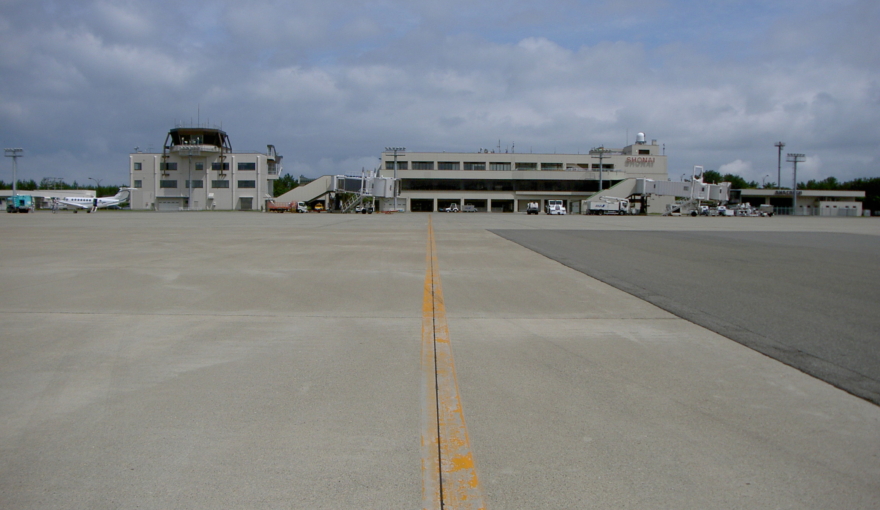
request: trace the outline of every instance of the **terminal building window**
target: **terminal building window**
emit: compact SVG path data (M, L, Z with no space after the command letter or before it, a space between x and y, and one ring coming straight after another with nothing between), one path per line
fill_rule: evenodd
M548 171L559 171L563 170L563 164L561 163L542 163L541 166L541 170Z
M196 189L197 188L202 188L204 187L203 180L192 180L192 188ZM186 182L186 187L189 188L190 186L190 182L188 179Z
M490 171L510 171L511 169L511 164L509 163L491 163L490 166Z
M176 180L160 180L159 187L162 188L177 188L178 186L178 181Z
M134 180L133 183L133 187L136 188L142 188L142 180Z
M237 187L240 188L255 188L256 186L256 181L254 180L239 180L237 183Z
M160 170L164 171L171 170L177 170L177 163L175 162L167 162L165 163L161 163L160 166Z
M142 163L140 162L134 162L134 170L142 170Z
M412 164L412 170L434 170L434 162L414 161Z
M237 165L238 170L256 170L256 163L254 162L239 162Z
M195 170L198 171L204 170L204 162L196 162L195 165Z
M479 171L483 171L487 168L485 162L464 162L464 170Z
M408 161L398 161L397 164L397 168L400 170L407 170L408 168ZM386 161L386 170L393 170L394 168L394 162L392 161Z
M229 180L212 180L211 183L212 188L229 188Z
M228 171L229 169L229 163L227 162L222 163L218 162L213 162L211 165L211 169L214 170L219 170Z
M537 170L537 163L520 162L516 162L516 170L521 171L532 171Z
M438 170L459 170L460 166L459 162L438 162Z
M541 192L551 191L562 192L593 192L598 190L598 180L520 180L498 179L402 179L401 184L401 190L406 191L492 191L507 192L518 191ZM609 181L609 185L613 185L613 182Z

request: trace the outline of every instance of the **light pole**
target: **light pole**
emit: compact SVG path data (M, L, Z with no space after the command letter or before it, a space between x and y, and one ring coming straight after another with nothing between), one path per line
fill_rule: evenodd
M792 215L797 215L797 169L797 163L805 161L805 155L797 153L787 153L787 162L792 162L794 171L792 191L793 196L792 201L793 210Z
M768 175L770 174L766 175L762 178L762 188L766 189L766 178L770 176Z
M406 149L402 147L386 147L386 152L393 152L394 161L393 165L394 175L393 173L394 182L393 205L395 212L399 211L398 210L398 205L397 201L398 195L398 181L397 175L398 165L397 161L398 153L403 153Z
M100 184L103 179L97 179L89 177L87 178L90 180L92 180L96 182L96 197L99 193Z
M604 188L603 175L603 162L604 154L611 151L605 149L604 146L599 146L601 147L592 150L591 152L597 152L598 156L594 155L590 157L596 158L597 156L599 159L599 189L600 193Z
M23 148L5 148L5 156L13 158L13 196L17 195L17 158L23 157Z
M781 187L781 152L785 144L780 141L773 145L778 148L778 170L777 187Z

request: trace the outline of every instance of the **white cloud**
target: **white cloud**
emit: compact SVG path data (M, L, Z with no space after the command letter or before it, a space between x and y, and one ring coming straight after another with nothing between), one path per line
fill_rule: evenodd
M805 182L809 180L821 180L828 176L823 174L823 165L822 158L817 155L806 155L803 162L798 163L797 168L797 178L798 182ZM793 174L794 170L793 163L788 163L789 171L789 180L793 179ZM783 182L785 182L785 174L783 174Z
M717 171L723 175L728 173L744 177L752 175L752 163L738 159L735 161L721 165Z
M834 175L841 179L880 174L876 129L880 122L880 69L876 64L878 8L863 0L847 2L836 12L821 2L789 2L773 7L722 2L694 11L681 2L641 0L600 4L598 9L571 0L549 0L538 9L526 2L373 2L213 2L75 1L53 4L23 2L11 5L0 17L0 136L38 149L51 172L83 180L95 160L119 162L105 165L108 179L126 179L127 152L134 146L159 146L174 120L197 115L223 123L238 148L258 148L272 142L285 157L287 171L308 175L357 171L388 145L403 145L412 150L471 150L515 143L518 151L581 152L598 145L621 146L642 130L666 146L672 176L699 165L741 175L750 181L776 175L776 140L785 141L788 151L809 153L804 179ZM782 30L791 18L798 20L798 30ZM741 18L731 17L735 7L747 9ZM825 30L822 24L853 30Z

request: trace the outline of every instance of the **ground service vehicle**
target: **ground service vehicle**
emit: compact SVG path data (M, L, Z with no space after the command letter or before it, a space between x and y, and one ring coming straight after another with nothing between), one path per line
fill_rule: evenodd
M267 210L271 212L275 212L282 213L294 210L295 206L295 202L276 202L270 199L267 203Z
M595 215L600 214L617 214L624 215L629 213L629 201L626 199L611 197L602 197L597 200L591 200L585 201L587 206L583 209L589 214Z
M451 204L450 206L445 208L441 209L441 212L459 212L459 208L457 204Z
M564 205L562 200L547 200L547 214L552 215L566 215L566 209Z
M35 208L33 197L29 195L12 195L7 200L7 208L6 206L7 213L24 213L33 212Z
M538 202L529 202L527 206L526 212L530 215L533 214L538 214L540 209L539 204Z
M462 212L477 212L477 211L476 207L472 204L467 204L463 206Z

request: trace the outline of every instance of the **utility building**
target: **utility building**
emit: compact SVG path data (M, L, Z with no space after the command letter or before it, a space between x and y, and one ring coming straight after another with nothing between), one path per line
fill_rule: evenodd
M130 155L131 208L137 210L264 210L265 200L273 196L273 183L280 173L282 156L277 154L273 145L268 145L266 153L252 152L234 152L227 133L219 129L203 127L178 127L169 131L161 153L136 152Z
M471 204L478 212L506 212L525 211L528 202L540 202L542 211L546 200L562 200L570 212L577 213L581 202L601 189L607 189L627 178L668 179L666 155L662 154L656 140L647 143L643 133L639 133L635 144L615 149L602 147L585 154L550 154L489 152L485 149L475 153L419 153L398 151L396 161L399 184L398 209L409 211L437 211L455 204L460 209ZM396 155L392 152L383 152L381 166L383 176L393 176ZM392 210L392 199L384 199L379 203L382 210Z

